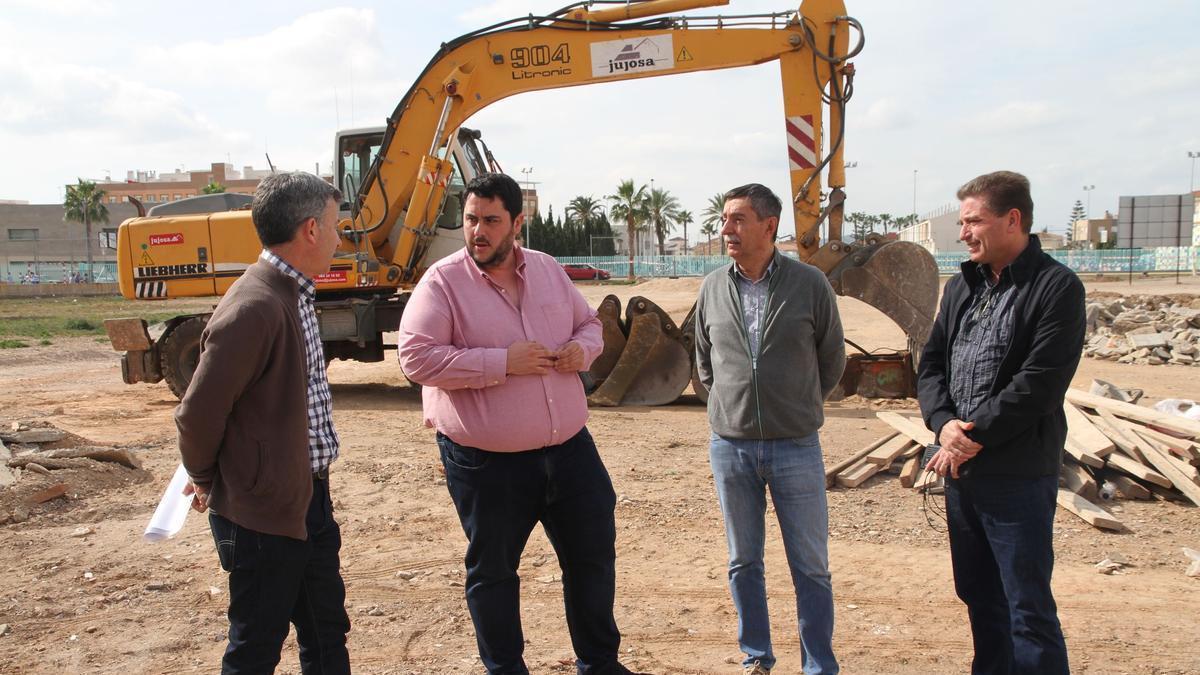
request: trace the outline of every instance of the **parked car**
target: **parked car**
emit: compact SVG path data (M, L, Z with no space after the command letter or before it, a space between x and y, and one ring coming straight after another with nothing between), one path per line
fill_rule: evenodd
M601 269L589 264L574 263L562 264L562 266L571 280L606 280L612 276L608 271Z

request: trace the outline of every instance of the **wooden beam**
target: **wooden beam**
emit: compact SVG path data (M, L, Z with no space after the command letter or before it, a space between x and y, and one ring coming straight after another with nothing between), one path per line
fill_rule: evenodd
M921 455L916 455L907 459L902 468L900 475L900 482L902 487L907 488L912 488L916 481L920 472L920 465Z
M1193 482L1200 480L1200 469L1184 460L1171 453L1169 448L1151 437L1142 435L1140 431L1146 427L1139 426L1136 428L1131 429L1147 446L1158 451L1181 472L1186 477Z
M1077 494L1068 490L1059 488L1057 498L1058 504L1075 515L1097 528L1118 531L1122 531L1126 529L1122 522L1103 509Z
M1200 460L1200 453L1195 442L1162 432L1149 426L1140 426L1138 431L1145 436L1156 440L1169 448L1172 453L1188 461Z
M836 476L836 481L838 485L846 488L855 488L880 471L884 467L865 461L843 471Z
M1163 475L1132 459L1122 454L1115 453L1106 458L1108 466L1122 471L1132 476L1168 489L1173 487L1172 481Z
M1109 476L1108 480L1115 484L1119 492L1127 499L1144 500L1152 499L1151 491L1127 476L1114 473Z
M1060 474L1066 488L1091 501L1098 499L1099 493L1099 487L1095 479L1080 465L1070 460L1064 461Z
M1064 452L1078 462L1082 464L1096 468L1101 468L1105 465L1103 458L1088 451L1079 446L1077 440L1068 435L1064 445Z
M1068 426L1068 439L1074 439L1080 449L1097 456L1103 457L1115 450L1115 444L1101 431L1077 408L1069 402L1064 401L1063 406Z
M889 411L876 412L876 416L897 431L922 445L927 445L935 443L935 438L933 433L925 427L922 421L911 418L905 417L897 413Z
M1174 488L1180 492L1194 504L1200 505L1200 486L1183 473L1175 463L1174 459L1154 448L1146 447L1145 452L1152 465L1174 484Z
M896 437L877 448L865 457L866 461L877 465L883 468L887 468L911 446L917 445L904 435L897 435Z
M1109 411L1098 408L1097 412L1113 433L1112 439L1120 445L1121 449L1135 459L1144 464L1148 464L1139 438L1128 430L1125 421L1119 419Z
M1113 414L1156 426L1165 429L1182 433L1190 437L1200 437L1200 422L1158 411L1150 408L1119 401L1069 387L1066 396L1067 400L1078 405L1093 408L1098 410L1103 409Z
M860 461L874 450L892 439L897 437L898 433L892 432L874 441L867 446L853 454L853 455L826 469L825 473L826 487L829 488L835 483L835 477L844 470L854 465Z

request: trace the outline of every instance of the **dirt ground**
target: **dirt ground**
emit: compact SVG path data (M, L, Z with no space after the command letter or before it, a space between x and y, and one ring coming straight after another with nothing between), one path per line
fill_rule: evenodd
M178 461L171 415L175 402L165 385L122 385L117 355L95 338L69 338L44 347L0 351L0 423L44 421L98 444L141 450L146 470L96 479L64 474L69 495L33 508L28 521L0 526L0 673L156 673L213 672L225 645L227 588L205 520L193 514L178 537L158 544L142 543L141 534ZM353 628L349 649L359 673L480 673L462 586L465 541L440 474L432 431L421 426L420 402L391 359L381 364L334 363L329 370L343 450L330 478L344 537L343 564ZM623 634L623 661L635 670L656 673L737 673L736 617L725 582L726 547L707 460L705 409L687 395L675 405L657 408L593 409L590 424L619 495L617 619ZM830 490L831 560L837 610L836 650L847 673L962 673L969 669L971 645L965 610L954 595L943 523L936 519L942 501L902 489L894 476L878 475L856 490ZM1055 526L1057 563L1054 585L1074 670L1079 673L1200 673L1200 579L1186 577L1182 546L1200 549L1200 510L1178 502L1119 502L1113 509L1133 530L1123 534L1103 533L1060 509ZM539 528L523 556L522 598L527 660L533 673L573 673L556 560ZM1147 399L1200 397L1200 369L1177 366L1132 366L1084 359L1074 384L1086 388L1093 376L1146 391ZM822 438L827 464L844 458L885 432L873 409L915 409L915 402L874 404L853 399L829 405ZM767 573L779 673L800 672L794 600L777 529L767 542ZM698 279L654 280L635 286L581 284L593 305L606 293L649 296L681 319L695 297ZM865 304L840 300L848 337L868 348L903 346L903 334ZM1089 288L1120 293L1200 293L1196 279L1183 281L1088 281ZM1127 558L1131 566L1112 576L1099 575L1093 565L1114 553ZM289 640L279 672L298 673L295 645ZM51 479L26 473L21 481Z

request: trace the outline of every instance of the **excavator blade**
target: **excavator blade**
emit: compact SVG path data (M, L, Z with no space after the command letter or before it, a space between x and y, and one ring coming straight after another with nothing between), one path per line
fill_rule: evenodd
M662 317L665 313L651 302L645 301L638 307L639 297L630 300L631 307L637 307L629 316L629 334L618 361L601 385L589 397L589 403L600 406L639 405L649 406L669 404L677 399L691 379L692 365L690 353L679 339L679 330L672 321L668 325L673 331L664 330Z
M600 382L607 378L617 363L626 345L626 332L621 317L621 303L618 297L610 294L604 298L597 311L602 325L603 349L601 353L593 362L589 372L595 381Z
M925 248L910 242L895 241L879 245L873 252L865 252L870 256L863 264L835 270L832 276L838 280L838 291L843 295L860 300L878 309L898 324L909 337L916 354L927 340L933 323L938 297L938 273L936 261Z

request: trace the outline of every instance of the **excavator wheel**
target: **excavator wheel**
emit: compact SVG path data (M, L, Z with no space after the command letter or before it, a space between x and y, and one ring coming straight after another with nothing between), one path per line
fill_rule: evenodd
M200 352L201 335L207 323L208 316L195 316L181 322L160 341L159 350L161 372L171 391L180 400L186 392L198 364Z

